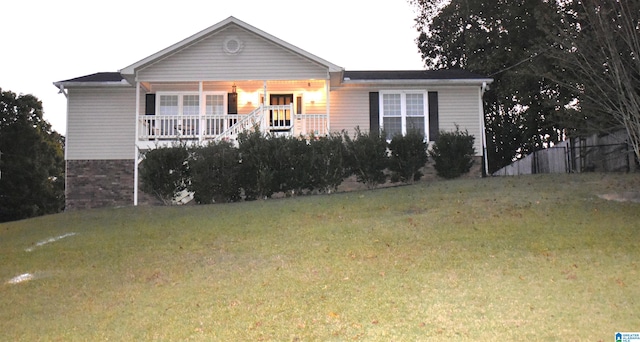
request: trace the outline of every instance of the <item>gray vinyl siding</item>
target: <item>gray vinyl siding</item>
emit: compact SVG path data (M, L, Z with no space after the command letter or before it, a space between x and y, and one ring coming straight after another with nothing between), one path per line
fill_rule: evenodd
M140 70L137 75L139 81L190 81L213 80L239 80L314 79L328 79L328 72L327 68L316 63L278 45L236 26L232 25L161 60ZM223 51L223 42L233 35L243 43L243 49L238 54L229 54Z
M441 131L454 131L457 124L462 131L466 130L475 137L474 147L477 155L481 155L482 151L479 86L437 87L425 87L389 85L373 87L354 86L336 87L332 88L331 97L331 131L338 132L344 130L351 132L358 126L364 131L369 131L369 92L376 92L395 89L402 90L410 90L421 89L426 92L431 91L438 91L439 113L439 127Z
M95 160L134 159L135 123L135 88L73 88L69 90L66 146L66 160ZM141 109L145 108L143 101ZM141 95L142 101L145 95Z
M438 90L439 106L439 122L441 131L455 131L456 123L462 131L467 130L469 134L475 136L474 146L476 155L482 155L482 142L480 120L479 87L460 87L456 88L449 88Z
M364 132L369 131L369 92L374 90L363 88L339 87L341 88L333 88L330 94L330 124L332 132L340 132L344 130L352 134L355 132L355 128L358 127Z

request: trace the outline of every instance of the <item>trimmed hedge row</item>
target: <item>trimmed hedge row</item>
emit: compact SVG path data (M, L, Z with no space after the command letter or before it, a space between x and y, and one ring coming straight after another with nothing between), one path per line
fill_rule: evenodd
M364 133L357 129L353 138L345 133L307 139L281 136L266 135L257 130L240 134L238 138L238 148L228 141L214 142L204 146L188 147L181 145L154 149L145 153L145 158L140 169L141 189L156 196L168 205L179 192L186 190L194 192L194 200L199 204L230 202L268 198L277 192L290 196L312 193L333 193L348 176L355 175L357 181L373 188L388 181L410 183L420 180L423 175L420 170L428 162L427 145L419 132L411 132L404 136L396 136L388 144L384 134ZM436 168L448 158L442 153L437 155L431 154L436 160ZM440 144L437 140L433 150L441 151L435 147ZM450 138L443 132L440 137Z

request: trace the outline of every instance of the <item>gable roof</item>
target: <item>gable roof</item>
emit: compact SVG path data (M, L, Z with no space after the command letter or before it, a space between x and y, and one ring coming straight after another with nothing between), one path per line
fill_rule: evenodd
M121 69L120 73L124 76L134 75L136 70L151 64L195 43L212 35L226 27L233 24L257 35L320 65L327 67L329 72L342 72L343 68L338 66L323 59L299 48L280 39L254 27L232 16L177 43L170 46L133 64Z

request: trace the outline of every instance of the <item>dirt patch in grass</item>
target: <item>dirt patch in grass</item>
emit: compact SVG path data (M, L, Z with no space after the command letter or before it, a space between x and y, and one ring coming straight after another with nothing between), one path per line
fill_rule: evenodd
M606 200L620 202L629 202L640 203L640 192L622 192L618 193L614 193L604 194L598 195L598 197Z

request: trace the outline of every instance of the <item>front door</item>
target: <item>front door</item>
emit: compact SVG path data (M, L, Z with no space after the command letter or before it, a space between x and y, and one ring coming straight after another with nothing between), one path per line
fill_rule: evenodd
M270 110L270 115L271 131L282 131L289 130L291 125L291 115L290 106L293 101L293 94L270 94L270 105L284 106L282 108L278 108Z

